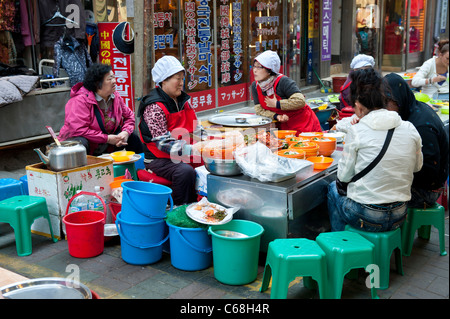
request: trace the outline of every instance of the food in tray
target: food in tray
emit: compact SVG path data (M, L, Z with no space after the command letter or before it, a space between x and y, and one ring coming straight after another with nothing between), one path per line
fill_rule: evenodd
M287 145L285 145L284 141L277 139L276 138L272 136L270 132L262 131L261 131L256 134L253 134L245 135L244 139L245 139L247 145L251 145L257 142L258 141L263 144L272 149L273 148L280 148L287 147Z
M215 204L211 203L207 201L199 201L193 208L193 210L200 211L205 214L202 217L208 222L216 223L222 221L227 215L226 210L219 206Z
M320 99L311 99L313 100L308 100L309 103L319 104L324 103L324 101Z

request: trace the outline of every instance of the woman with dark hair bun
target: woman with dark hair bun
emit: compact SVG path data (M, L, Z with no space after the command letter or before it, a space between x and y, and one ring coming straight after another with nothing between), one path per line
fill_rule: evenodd
M370 68L356 71L352 73L351 98L356 114L360 120L357 124L351 125L346 136L342 156L338 163L337 180L328 185L328 209L332 231L344 231L346 223L356 228L368 231L379 232L393 230L401 226L406 216L406 203L411 197L411 186L413 178L413 173L419 171L422 166L421 139L419 134L415 128L410 122L402 121L401 117L396 112L385 109L384 81L376 70ZM384 148L385 152L378 164L375 160ZM390 141L386 149L384 145L390 135ZM367 171L366 167L370 168L365 175L360 172Z
M125 148L127 150L139 153L143 153L143 148L138 135L134 133L135 125L135 117L134 113L124 102L116 90L116 80L113 72L111 66L103 64L94 64L87 70L84 81L79 83L72 87L70 98L65 107L65 119L64 124L60 131L59 140L75 140L80 142L87 148L87 154L96 156Z

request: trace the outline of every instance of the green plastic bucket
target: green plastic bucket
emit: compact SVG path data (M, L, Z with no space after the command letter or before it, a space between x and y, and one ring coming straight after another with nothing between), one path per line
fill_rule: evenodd
M264 231L263 227L255 222L243 220L233 220L225 224L221 225L209 226L208 233L212 236L213 258L214 276L219 282L230 285L244 285L253 282L257 277L259 252L260 248L260 238Z

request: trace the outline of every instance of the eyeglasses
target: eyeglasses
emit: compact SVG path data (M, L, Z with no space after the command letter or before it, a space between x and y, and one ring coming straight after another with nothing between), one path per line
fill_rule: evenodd
M253 68L258 69L265 69L265 67L256 65L253 65Z

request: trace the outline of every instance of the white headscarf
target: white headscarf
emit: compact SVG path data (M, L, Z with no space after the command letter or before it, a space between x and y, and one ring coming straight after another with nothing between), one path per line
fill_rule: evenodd
M260 63L264 67L269 69L278 74L280 69L281 61L277 53L273 51L269 50L267 50L256 57L255 60Z
M157 85L169 77L181 71L185 71L184 67L181 64L178 59L173 56L167 55L159 59L155 64L151 72L153 80Z
M375 65L375 61L373 57L368 55L362 54L358 54L360 55L355 56L352 61L350 65L350 68L353 69L358 69L364 67L369 66L373 67Z

